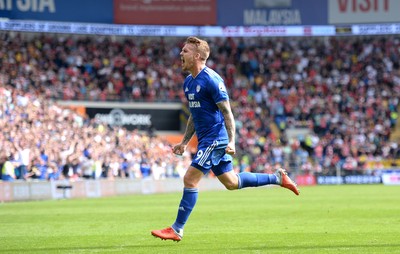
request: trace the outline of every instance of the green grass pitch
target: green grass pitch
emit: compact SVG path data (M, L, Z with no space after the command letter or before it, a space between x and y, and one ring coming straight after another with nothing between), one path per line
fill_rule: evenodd
M281 188L255 188L236 191L224 191L200 192L198 202L185 229L185 235L182 242L162 241L151 236L150 231L171 225L174 221L181 193L142 195L80 200L62 200L4 203L0 204L0 253L163 253L204 253L208 254L215 253L251 253L377 253L400 253L400 186L366 185L349 185L345 186L327 186L301 187L301 196L295 196L291 192Z

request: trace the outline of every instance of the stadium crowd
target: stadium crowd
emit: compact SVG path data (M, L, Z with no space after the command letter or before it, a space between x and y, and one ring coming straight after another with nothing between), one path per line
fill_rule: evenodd
M1 148L0 155L2 167L2 180L9 181L20 179L56 180L61 179L92 179L120 177L125 178L139 178L152 177L157 180L167 177L179 177L183 175L189 156L178 158L170 152L171 148L167 141L159 137L136 131L128 131L122 128L111 128L93 120L81 116L72 110L60 107L54 101L44 98L42 94L33 91L25 92L10 85L0 86L0 100L1 104L0 115L0 142Z
M355 171L364 172L366 162L400 157L399 143L389 139L397 120L400 91L400 36L380 37L306 38L208 38L213 51L207 64L221 74L228 87L236 120L238 153L235 157L236 171L272 171L278 164L298 173L331 174L338 167L349 172ZM180 158L173 156L168 143L160 138L135 131L129 132L120 128L111 128L56 105L53 100L129 101L168 102L185 101L182 86L185 75L181 72L179 55L183 38L126 38L0 33L0 129L0 143L4 175L20 179L41 179L123 177L137 178L150 176L156 178L179 176L190 161L190 155ZM304 135L291 135L291 131L299 128L308 129ZM272 128L271 123L276 123L279 133Z

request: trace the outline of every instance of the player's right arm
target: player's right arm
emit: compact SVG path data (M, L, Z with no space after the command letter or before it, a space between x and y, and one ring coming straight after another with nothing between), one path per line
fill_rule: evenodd
M188 119L185 132L182 140L180 144L175 145L173 148L173 153L178 154L176 155L181 155L183 154L185 150L187 145L193 136L195 132L194 124L191 113Z

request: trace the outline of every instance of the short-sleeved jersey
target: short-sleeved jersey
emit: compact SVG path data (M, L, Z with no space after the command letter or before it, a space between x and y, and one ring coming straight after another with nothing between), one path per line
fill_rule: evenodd
M191 75L186 77L183 88L185 95L189 103L189 107L194 125L199 144L199 146L207 146L217 141L219 145L227 144L229 140L222 112L218 108L217 103L229 99L223 79L215 71L208 67L205 67L195 78Z

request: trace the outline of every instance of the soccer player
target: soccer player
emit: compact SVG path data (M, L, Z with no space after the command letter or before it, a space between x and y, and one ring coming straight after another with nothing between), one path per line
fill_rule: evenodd
M290 190L299 196L299 191L296 185L288 176L285 170L280 168L273 174L268 174L244 172L237 174L233 173L232 157L235 153L235 126L234 117L231 110L229 99L223 79L213 70L205 65L210 53L210 49L207 42L196 37L188 37L180 53L183 71L191 73L186 78L183 86L184 92L189 104L190 114L182 141L173 147L173 152L178 155L183 154L190 139L196 133L198 140L198 149L183 179L184 184L183 195L179 207L176 220L171 226L161 230L152 230L151 235L166 240L180 241L183 236L183 229L196 203L198 195L198 185L203 176L211 170L225 187L229 190L234 190L249 187L257 187L272 184L279 185Z

